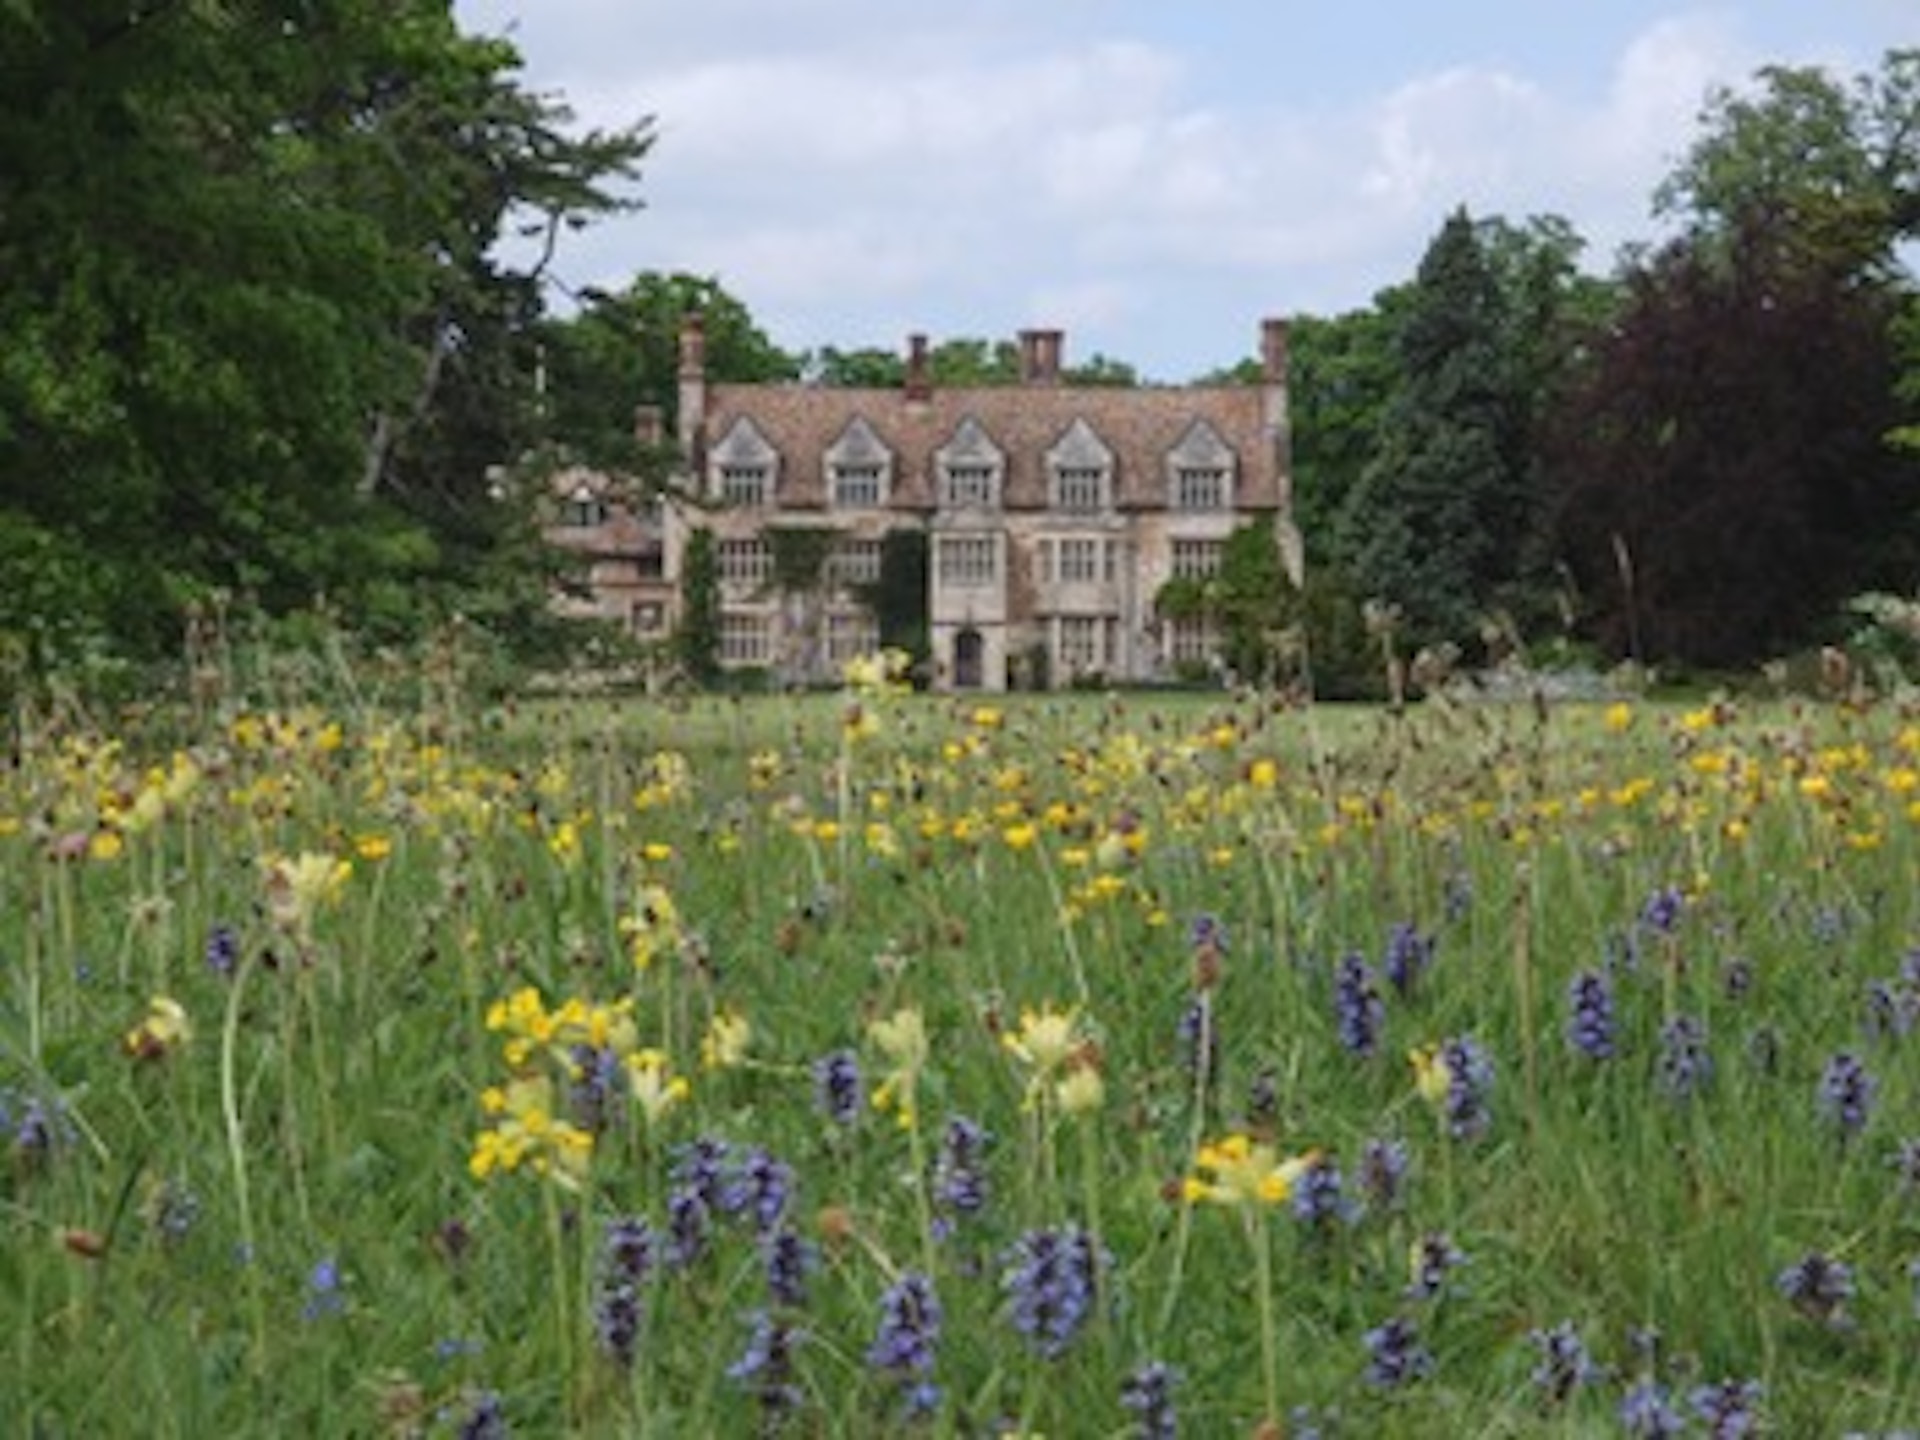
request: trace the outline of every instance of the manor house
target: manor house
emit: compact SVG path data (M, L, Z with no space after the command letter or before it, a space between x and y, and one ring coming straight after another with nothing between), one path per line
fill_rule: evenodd
M1154 597L1169 578L1203 579L1217 570L1228 534L1254 516L1272 515L1286 568L1298 578L1300 545L1290 519L1287 336L1284 320L1262 322L1257 383L1123 387L1076 385L1065 380L1061 331L1022 332L1019 383L948 388L931 382L925 337L910 337L899 388L839 388L807 383L727 384L707 378L701 322L692 316L680 333L677 432L683 496L637 509L616 503L603 478L576 471L558 477L552 539L588 559L588 594L574 608L627 625L638 637L664 639L676 623L687 544L696 529L711 532L721 581L720 658L727 667L767 667L796 682L832 677L846 660L878 647L877 620L861 599L878 580L889 532L923 533L934 684L959 691L1066 685L1087 678L1143 683L1171 679L1213 663L1216 638L1205 617L1158 615ZM817 582L800 593L775 582L780 530L808 530L825 553Z

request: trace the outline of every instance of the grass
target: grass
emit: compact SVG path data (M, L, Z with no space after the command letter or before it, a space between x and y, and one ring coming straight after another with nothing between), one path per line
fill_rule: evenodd
M1279 709L1253 699L1059 697L980 705L904 695L396 710L340 688L324 709L293 692L194 713L161 700L111 726L74 716L36 721L0 784L0 843L12 881L0 916L1 1392L22 1434L1153 1434L1151 1365L1166 1365L1185 1434L1634 1434L1621 1407L1637 1386L1705 1435L1716 1403L1785 1435L1881 1433L1920 1416L1914 1274L1920 1243L1915 874L1920 728L1896 707ZM1604 1057L1570 1042L1574 978L1607 1001ZM822 1103L829 1056L853 1100L837 1119ZM1459 1259L1414 1284L1421 1250ZM1421 1078L1410 1051L1453 1060Z

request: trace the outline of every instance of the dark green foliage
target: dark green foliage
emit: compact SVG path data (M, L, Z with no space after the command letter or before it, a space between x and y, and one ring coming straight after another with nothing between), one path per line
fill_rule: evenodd
M672 437L677 425L679 336L686 317L697 313L702 320L707 378L718 383L749 383L795 379L801 362L769 342L744 305L713 279L682 273L645 272L618 293L588 292L573 316L548 322L539 334L547 368L542 437L582 464L658 478L665 472L659 456L641 455L634 436L636 405L657 407L666 437Z
M1400 373L1393 341L1396 323L1409 291L1403 287L1380 292L1372 307L1327 319L1303 315L1290 320L1290 414L1294 519L1302 535L1309 569L1345 563L1338 518L1348 495L1357 488L1375 447L1382 416L1397 387ZM1258 381L1258 366L1250 361L1246 381Z
M6 478L8 626L48 665L65 663L79 634L146 657L174 649L187 602L226 593L276 613L322 602L375 633L417 628L496 589L493 566L518 550L485 467L515 454L532 368L515 340L536 308L530 279L502 274L487 255L509 208L555 228L620 204L602 185L627 176L647 144L642 131L570 137L566 111L517 88L511 47L460 35L442 3L325 6L45 3L16 4L0 24L0 472ZM57 622L44 609L49 589L65 601Z
M681 614L674 640L675 652L690 679L703 684L711 682L719 673L720 582L715 542L710 531L698 529L691 533L684 556L681 584Z
M906 650L918 670L931 655L929 611L929 538L923 530L891 530L882 537L879 578L874 584L857 588L857 596L875 615L881 647Z
M1381 416L1373 455L1341 508L1342 548L1361 591L1399 607L1415 640L1445 640L1468 635L1495 590L1518 574L1513 517L1523 510L1525 474L1516 433L1522 417L1510 352L1507 300L1480 236L1463 210L1454 212L1429 248L1396 330L1401 385Z
M1912 585L1920 464L1883 443L1895 417L1889 327L1897 297L1835 269L1810 263L1796 236L1757 216L1734 234L1704 245L1682 240L1655 257L1633 277L1631 301L1611 334L1598 339L1595 371L1559 419L1552 455L1559 543L1584 593L1594 636L1614 654L1716 667L1751 664L1807 641L1843 598L1865 588Z

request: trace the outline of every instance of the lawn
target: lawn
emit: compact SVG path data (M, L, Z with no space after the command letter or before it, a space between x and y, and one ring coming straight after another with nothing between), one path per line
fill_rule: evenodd
M1920 722L1892 704L1418 706L1402 716L1226 696L949 699L893 692L876 673L849 693L800 699L378 704L344 690L146 706L109 721L64 711L21 714L17 763L1 774L0 1168L0 1408L28 1435L1340 1435L1877 1435L1920 1424L1920 1136L1913 1028L1920 1015Z

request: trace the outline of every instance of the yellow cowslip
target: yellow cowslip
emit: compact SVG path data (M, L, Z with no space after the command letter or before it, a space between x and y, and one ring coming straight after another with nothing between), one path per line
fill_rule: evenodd
M752 1025L746 1018L732 1011L720 1010L711 1018L701 1043L701 1061L703 1068L711 1070L738 1068L745 1060L752 1040Z
M691 1087L684 1078L672 1074L668 1058L662 1050L650 1048L632 1052L625 1060L631 1097L650 1126L658 1124L668 1112L689 1096Z
M155 995L150 1000L146 1015L123 1035L122 1048L132 1057L143 1060L157 1060L184 1046L191 1039L192 1029L187 1012L177 1001L166 995Z
M1317 1159L1317 1151L1283 1158L1271 1143L1255 1141L1244 1132L1236 1132L1201 1147L1195 1156L1194 1171L1182 1183L1182 1197L1189 1203L1209 1203L1228 1206L1279 1206L1289 1199L1295 1182Z
M870 1022L867 1028L869 1038L892 1064L892 1069L871 1093L871 1104L876 1111L894 1110L902 1128L911 1129L917 1120L916 1098L917 1082L930 1050L922 1012L916 1008L904 1007L887 1017Z
M1104 1102L1104 1081L1098 1066L1091 1057L1082 1055L1070 1061L1064 1074L1054 1087L1055 1103L1061 1113L1069 1115L1087 1114L1098 1110Z
M658 956L677 952L683 937L678 910L669 891L661 885L648 883L640 887L632 910L619 921L620 930L629 943L632 962L637 970L646 970Z
M1446 1099L1452 1084L1452 1071L1442 1056L1439 1045L1428 1045L1409 1051L1408 1058L1414 1071L1416 1092L1428 1103L1438 1105Z
M569 1190L579 1191L590 1165L594 1142L591 1133L553 1116L553 1085L546 1076L518 1077L503 1088L492 1087L482 1094L482 1109L495 1119L495 1124L477 1135L468 1160L469 1174L482 1181L497 1173L513 1173L523 1166Z
M1018 1029L1002 1034L1002 1045L1015 1058L1034 1071L1036 1080L1046 1077L1065 1064L1081 1044L1074 1011L1058 1012L1049 1004L1039 1011L1023 1008Z
M312 918L320 905L336 899L352 874L352 862L321 852L304 852L296 856L269 854L258 859L269 917L276 925L302 939L310 937Z

